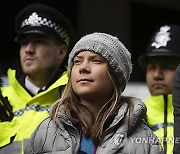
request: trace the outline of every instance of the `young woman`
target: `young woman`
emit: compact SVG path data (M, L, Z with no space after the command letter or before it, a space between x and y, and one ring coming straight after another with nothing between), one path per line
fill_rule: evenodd
M146 112L146 106L138 99L130 97L123 97L122 94L132 71L131 56L128 51L118 38L104 33L92 33L83 37L76 43L69 56L68 62L70 78L61 98L52 105L50 112L50 117L42 122L33 134L29 143L26 148L25 153L29 154L34 153L42 153L75 154L79 153L84 154L111 154L115 153L138 154L157 154L162 153L162 149L158 139L146 125L142 120L142 119Z

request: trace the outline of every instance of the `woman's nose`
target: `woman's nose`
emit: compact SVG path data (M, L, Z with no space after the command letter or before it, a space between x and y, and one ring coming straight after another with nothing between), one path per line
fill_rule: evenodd
M90 64L87 62L83 62L80 66L79 71L80 75L82 73L90 73L91 69L90 68Z

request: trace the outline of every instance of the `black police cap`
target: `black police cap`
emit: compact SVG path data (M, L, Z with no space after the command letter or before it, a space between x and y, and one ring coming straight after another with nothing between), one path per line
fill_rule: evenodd
M48 6L44 4L38 3L34 3L27 6L18 13L15 19L15 29L17 33L15 40L18 42L20 41L23 34L33 33L37 33L45 35L54 37L58 39L63 43L65 43L68 47L72 45L74 43L76 35L75 32L74 28L69 20L60 12L55 9Z
M147 58L150 57L170 57L179 58L180 60L180 41L179 43L180 37L180 26L171 24L173 25L166 25L162 26L157 30L155 32L151 38L145 54L141 56L140 56L138 60L139 64L143 70L146 70L147 62Z

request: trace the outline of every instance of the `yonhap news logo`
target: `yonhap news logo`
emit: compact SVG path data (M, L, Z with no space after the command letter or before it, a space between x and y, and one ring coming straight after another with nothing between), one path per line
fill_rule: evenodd
M154 144L158 144L166 142L169 143L173 144L176 143L180 143L180 137L175 137L177 138L171 137L164 137L160 138L160 137L155 138L149 137L131 137L127 138L127 135L124 133L118 133L120 134L116 134L113 139L113 144L119 145L126 142L127 140L132 143L137 144L150 144L148 143Z

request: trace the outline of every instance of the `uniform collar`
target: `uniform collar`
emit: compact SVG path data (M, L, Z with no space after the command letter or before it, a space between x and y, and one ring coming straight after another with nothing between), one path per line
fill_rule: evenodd
M29 80L28 79L26 75L25 80L25 87L34 95L38 94L39 90L44 90L46 87L45 86L41 88L38 87Z

